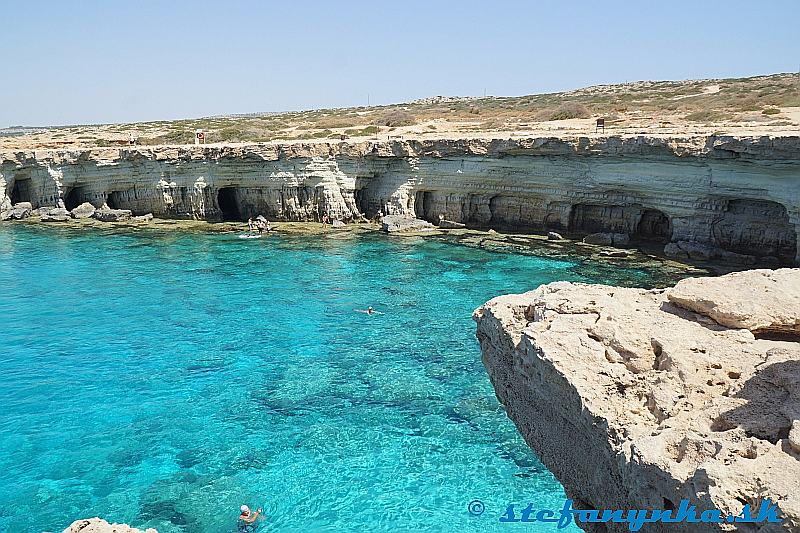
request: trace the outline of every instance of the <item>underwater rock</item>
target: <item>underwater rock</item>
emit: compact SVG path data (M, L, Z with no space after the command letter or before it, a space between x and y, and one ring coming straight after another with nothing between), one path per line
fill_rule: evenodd
M143 531L129 526L125 524L111 524L102 519L97 517L93 518L77 520L62 532L65 533L158 533L156 529L152 528Z
M771 271L751 271L715 278L689 279L672 289L647 290L561 282L548 284L528 293L497 297L474 312L484 363L498 398L526 441L563 484L569 498L583 509L675 509L684 498L699 509L720 509L724 515L740 513L743 504L769 498L778 504L786 519L780 524L765 524L761 531L800 531L800 457L794 449L800 417L800 345L792 339L770 340L753 336L765 324L792 324L800 307L791 307L800 285L800 268ZM683 523L679 531L698 532L721 530L709 524ZM676 524L648 524L648 532L676 532ZM627 531L627 524L604 524L609 532ZM709 291L701 296L702 281Z

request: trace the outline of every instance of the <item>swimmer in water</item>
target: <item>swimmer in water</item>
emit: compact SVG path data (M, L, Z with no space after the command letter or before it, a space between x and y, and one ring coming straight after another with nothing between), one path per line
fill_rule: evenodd
M384 314L384 313L374 310L372 306L369 306L366 310L358 309L354 310L361 313L364 313L369 315L378 314Z
M256 512L252 512L247 505L242 505L240 508L241 513L239 516L239 531L246 532L253 531L255 527L254 523L260 516L263 521L264 518L262 509L260 507Z

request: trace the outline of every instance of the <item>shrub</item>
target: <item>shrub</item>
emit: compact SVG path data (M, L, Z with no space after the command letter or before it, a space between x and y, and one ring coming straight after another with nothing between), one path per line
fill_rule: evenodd
M387 113L378 118L374 123L378 125L393 127L407 126L416 124L416 118L410 113L403 110L395 110Z
M588 118L590 114L589 110L583 104L572 102L566 102L554 109L545 109L539 112L535 115L534 120L539 121L549 121L564 120L582 118Z
M719 119L720 118L719 114L713 111L704 110L691 113L685 117L686 120L696 122L711 122Z
M765 108L762 112L762 114L767 115L775 115L780 113L780 110L776 108Z

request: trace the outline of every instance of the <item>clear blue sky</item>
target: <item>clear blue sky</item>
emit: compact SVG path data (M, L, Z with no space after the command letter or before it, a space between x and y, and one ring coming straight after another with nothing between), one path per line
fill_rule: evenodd
M799 70L800 64L800 0L726 1L697 0L637 1L508 1L338 0L230 1L136 0L76 1L0 0L0 126L122 122L193 117L221 114L347 106L380 103L400 102L433 95L516 95L562 90L594 84L653 79L732 77Z

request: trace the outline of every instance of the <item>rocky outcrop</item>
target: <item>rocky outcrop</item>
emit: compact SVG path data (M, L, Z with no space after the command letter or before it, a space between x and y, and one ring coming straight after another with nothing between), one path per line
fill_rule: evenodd
M94 216L96 209L90 202L85 202L71 210L72 217L77 219L90 218Z
M42 222L65 222L71 220L71 213L66 209L62 207L57 207L53 208L49 208L39 209L38 212Z
M620 233L607 233L599 232L588 235L584 237L583 242L589 244L616 246L627 246L630 242L630 237L628 234Z
M800 216L800 137L643 137L399 140L384 142L362 142L140 147L0 152L0 211L8 210L12 202L29 201L35 206L75 208L83 202L160 217L241 220L263 214L274 220L360 220L362 216L406 215L434 222L441 218L470 226L558 232L578 236L594 233L628 234L634 242L670 243L679 242L706 246L722 260L768 257L783 265L799 261L797 239ZM682 244L674 253L690 255Z
M129 526L125 524L110 524L104 520L96 517L94 518L77 520L62 532L65 533L158 533L156 529L152 528L143 531Z
M797 446L800 417L800 345L796 327L800 269L747 271L723 277L685 280L672 289L645 290L562 282L546 285L525 294L497 297L474 312L484 362L497 395L528 444L564 485L567 495L584 509L675 509L684 498L700 509L721 509L724 517L766 497L777 502L786 519L782 524L758 524L752 531L800 531L800 454ZM646 531L719 531L729 525L685 524L646 525ZM776 339L760 336L765 329L794 333ZM627 531L626 524L605 524L603 531Z
M401 233L410 232L429 231L434 229L434 225L426 221L403 215L388 215L381 218L381 230L387 233Z
M130 220L132 216L132 211L125 209L99 209L94 212L93 216L98 220L106 222L114 222Z

